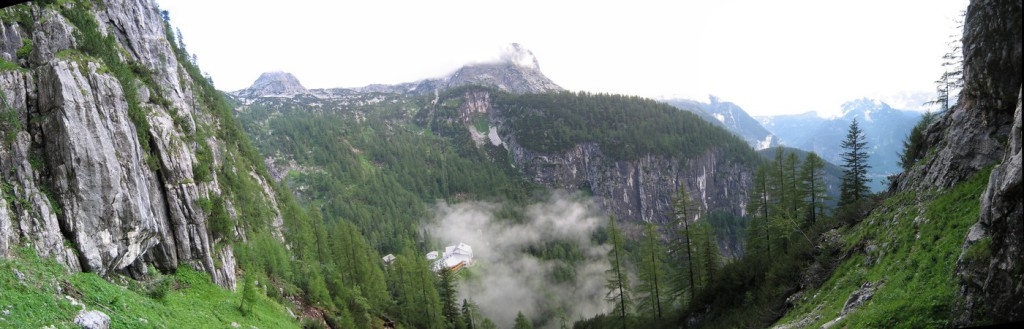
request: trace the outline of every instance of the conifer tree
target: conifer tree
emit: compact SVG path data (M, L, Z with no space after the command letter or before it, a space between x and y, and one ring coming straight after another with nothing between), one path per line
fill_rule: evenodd
M758 245L760 240L759 236L764 238L765 258L770 264L772 259L771 250L770 214L769 192L770 194L768 172L771 170L765 165L761 165L755 172L753 180L753 188L748 205L748 212L756 223L752 223L751 228L748 232L750 239L750 246ZM756 226L761 226L759 231Z
M655 226L651 223L646 223L644 230L644 238L641 249L638 276L640 283L638 287L638 295L642 296L639 305L644 311L649 312L652 318L659 319L662 317L662 293L664 282L664 277L662 265L662 257L663 251L661 246L658 232Z
M440 296L441 306L441 312L444 317L449 328L455 328L457 323L460 321L459 307L457 303L457 279L454 272L449 268L443 265L439 273L438 283L438 291Z
M626 328L627 315L631 306L630 286L625 266L625 259L626 255L623 249L624 243L624 239L620 230L617 225L615 217L611 216L608 228L609 239L612 247L608 254L610 265L610 269L606 271L607 279L606 287L608 291L606 299L614 304L613 314L618 314L622 323L622 327Z
M688 193L684 184L680 184L680 188L678 194L673 202L673 227L676 231L677 236L673 244L673 254L677 260L677 264L683 267L684 271L680 271L678 275L686 275L676 279L676 285L677 295L682 296L685 292L689 295L691 302L696 293L695 284L693 254L692 238L689 221L695 213L696 207L690 198ZM687 285L690 290L685 290Z
M466 329L476 329L475 319L474 318L475 306L468 301L467 299L463 299L462 307L461 308L461 312L463 317L463 321Z
M867 144L864 132L860 129L859 124L855 118L850 124L847 135L841 145L844 151L841 155L844 162L842 166L845 168L842 179L840 199L839 203L840 207L846 207L858 205L868 193L867 183L871 181L867 177L867 170L872 167L867 164L868 156L866 149Z
M786 216L791 217L796 217L800 203L799 179L798 170L800 162L796 152L790 152L786 157L784 164L784 175L787 187L788 185L790 190L786 190L787 194L784 198L786 202L785 207Z
M531 329L533 328L532 324L529 319L528 319L523 315L521 311L519 311L515 319L513 329Z
M696 223L695 228L697 232L698 240L697 246L700 260L700 268L703 279L703 287L709 287L714 281L716 276L716 272L721 261L721 258L714 229L710 223L706 221Z
M258 297L254 282L255 281L255 277L254 273L246 273L244 277L244 281L241 301L240 304L239 309L242 314L246 316L250 315L252 312L253 304Z
M950 35L950 40L946 43L949 47L949 51L942 56L943 61L941 65L943 69L943 74L935 81L937 94L935 99L924 103L927 105L938 105L940 112L949 110L955 103L951 105L951 100L960 90L964 84L963 76L962 35ZM956 19L957 29L962 31L963 27L963 18ZM966 14L965 10L961 15L962 16Z
M800 178L806 210L806 224L811 225L817 222L818 218L822 213L824 209L824 201L828 198L824 181L824 169L825 163L816 153L812 152L807 155L801 168Z
M444 328L440 307L440 298L434 283L435 275L425 258L411 248L412 243L407 243L407 246L391 266L395 267L393 275L397 276L396 292L395 292L401 315L408 325L418 328Z

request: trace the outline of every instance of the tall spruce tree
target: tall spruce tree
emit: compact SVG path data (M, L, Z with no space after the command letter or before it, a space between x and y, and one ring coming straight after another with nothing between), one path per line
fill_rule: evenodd
M438 273L438 289L441 305L441 312L445 319L446 324L448 328L456 328L461 323L459 306L457 302L457 279L455 271L443 265L441 269Z
M867 163L868 159L866 138L855 118L850 124L847 135L841 145L844 151L841 155L843 162L844 171L842 179L840 199L839 206L843 207L856 206L865 198L869 191L866 183L871 181L867 177L867 169L872 168Z
M606 271L607 279L606 288L609 289L605 299L615 304L613 311L620 318L623 328L627 328L627 315L631 306L630 287L628 276L625 266L625 262L624 239L621 231L618 227L614 216L612 216L609 223L608 230L609 239L613 248L609 251L608 256L611 268Z

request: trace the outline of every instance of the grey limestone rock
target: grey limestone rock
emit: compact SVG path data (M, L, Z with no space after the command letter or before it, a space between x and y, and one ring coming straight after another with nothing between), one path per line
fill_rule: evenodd
M75 324L78 324L81 328L88 329L106 329L110 327L111 320L109 316L102 312L94 310L90 311L83 310L77 314L74 320Z

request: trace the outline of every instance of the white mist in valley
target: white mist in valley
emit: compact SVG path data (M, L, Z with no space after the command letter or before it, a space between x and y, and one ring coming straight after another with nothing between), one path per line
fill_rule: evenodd
M609 247L593 243L591 238L594 232L602 228L606 221L591 201L563 193L554 193L547 201L524 208L522 223L498 219L495 214L502 208L498 204L479 202L467 202L455 204L438 203L435 208L437 221L427 225L429 234L435 242L447 245L463 242L472 246L474 254L474 265L459 283L460 300L467 299L479 305L481 313L503 327L510 327L520 311L542 328L557 328L563 319L568 323L609 311L610 306L605 300L605 272L609 267L606 257ZM530 247L538 248L556 242L576 244L583 257L575 266L574 279L557 281L555 271L567 269L561 260L550 260L537 257L528 251Z

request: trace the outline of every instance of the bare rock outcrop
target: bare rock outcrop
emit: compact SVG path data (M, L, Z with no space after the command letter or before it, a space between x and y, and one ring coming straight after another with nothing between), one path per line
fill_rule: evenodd
M28 17L32 20L0 21L0 57L21 67L0 71L0 84L3 136L0 151L0 257L9 256L16 245L32 247L40 256L53 258L73 271L140 273L147 262L166 272L185 265L210 273L215 282L230 289L235 286L236 260L229 244L219 244L208 226L208 215L200 206L201 201L223 195L228 213L238 215L213 168L198 178L195 167L219 168L233 162L234 153L218 150L235 141L222 141L216 132L226 124L200 98L198 81L193 81L187 63L180 63L162 14L154 1L111 0L98 7L71 2L58 6L28 3L3 9L9 17ZM262 195L279 215L272 193ZM196 154L202 148L214 154L201 160ZM116 56L102 55L102 47L112 48ZM236 228L234 233L244 239L244 230ZM96 32L104 36L100 43L96 43ZM203 139L195 138L201 129L205 134ZM280 228L280 218L272 220ZM255 173L256 168L241 168Z

